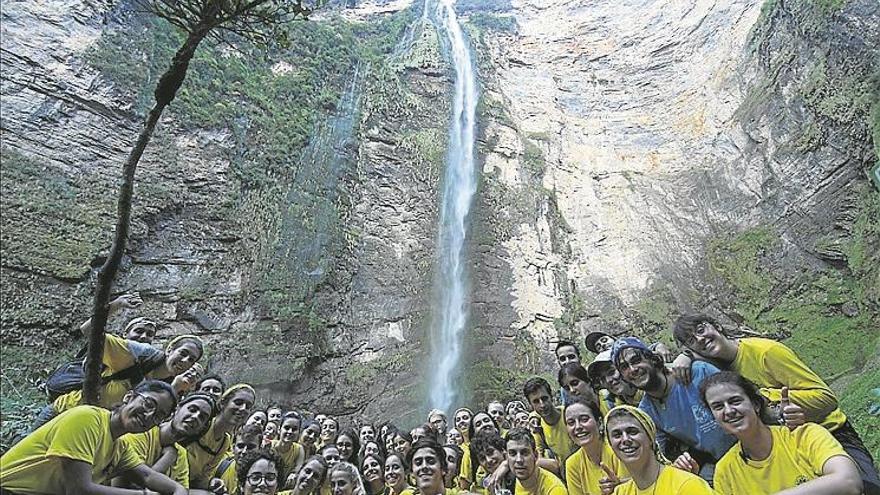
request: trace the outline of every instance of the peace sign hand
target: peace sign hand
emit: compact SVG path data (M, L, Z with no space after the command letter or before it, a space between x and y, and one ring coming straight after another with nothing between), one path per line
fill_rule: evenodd
M600 487L602 495L611 495L613 492L616 486L622 483L613 470L612 470L603 463L600 466L606 474L608 476L599 480Z

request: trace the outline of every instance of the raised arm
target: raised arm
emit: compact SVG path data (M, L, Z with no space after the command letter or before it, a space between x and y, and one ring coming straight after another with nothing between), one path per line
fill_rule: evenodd
M142 305L143 301L138 294L125 294L116 298L108 303L108 318L114 315L124 308L127 309L134 309ZM90 317L80 327L80 331L84 336L88 336L92 325L92 321Z

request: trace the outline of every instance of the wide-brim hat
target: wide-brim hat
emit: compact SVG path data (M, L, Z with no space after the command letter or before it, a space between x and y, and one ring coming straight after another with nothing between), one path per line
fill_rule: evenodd
M593 383L599 383L600 375L603 370L614 366L611 360L611 351L607 350L598 354L591 363L587 366L586 370L589 377Z

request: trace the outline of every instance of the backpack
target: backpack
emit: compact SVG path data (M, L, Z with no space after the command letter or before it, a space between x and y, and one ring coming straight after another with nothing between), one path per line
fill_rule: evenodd
M60 396L82 388L85 377L85 371L84 367L85 359L81 359L62 364L46 379L45 388L51 403ZM160 366L164 361L164 354L160 353L141 362L119 371L111 375L101 377L101 386L113 381L128 380L134 385L142 382L146 374Z

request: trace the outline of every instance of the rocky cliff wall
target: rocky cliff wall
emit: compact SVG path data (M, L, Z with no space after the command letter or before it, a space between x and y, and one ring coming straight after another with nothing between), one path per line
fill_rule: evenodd
M525 374L553 372L552 343L597 329L669 341L668 324L682 309L706 309L747 330L785 338L846 395L851 411L862 411L877 372L855 376L860 369L877 369L879 201L864 176L874 159L871 132L877 133L878 6L870 0L673 1L471 0L458 5L477 53L481 85L479 158L482 174L471 234L473 329L467 337L468 359L461 382L473 401L514 397ZM367 1L296 26L294 49L266 55L251 47L201 49L182 93L166 116L139 170L133 234L117 289L141 291L147 313L163 321L162 338L193 331L209 339L211 368L256 383L264 399L342 415L414 420L422 410L425 334L430 327L439 183L443 163L451 75L432 29L410 29L420 12L407 1ZM81 345L74 328L87 314L94 271L109 240L116 172L130 145L152 85L176 40L174 32L118 6L84 0L60 2L3 2L2 176L3 374L19 396L4 394L4 430L24 420L38 397L29 391L65 350ZM840 349L840 359L827 360L827 344ZM863 428L871 418L854 413Z

